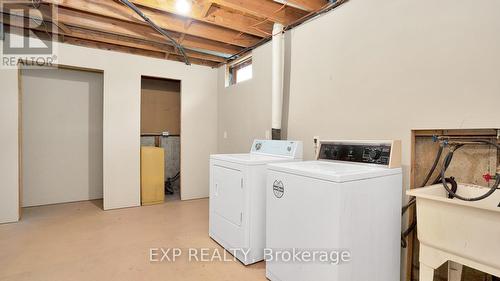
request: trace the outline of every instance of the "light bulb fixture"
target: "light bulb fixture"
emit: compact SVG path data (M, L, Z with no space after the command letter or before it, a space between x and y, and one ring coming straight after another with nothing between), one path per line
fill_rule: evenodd
M191 6L192 4L190 0L176 0L176 10L179 14L186 15L191 11Z

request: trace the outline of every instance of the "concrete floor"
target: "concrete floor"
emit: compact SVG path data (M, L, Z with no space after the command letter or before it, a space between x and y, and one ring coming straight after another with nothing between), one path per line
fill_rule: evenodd
M101 201L91 201L27 208L23 210L23 217L20 223L0 225L0 280L74 281L81 280L134 280L210 280L225 281L266 280L264 262L246 267L236 261L200 262L188 262L187 248L208 248L223 251L208 235L208 199L189 201L174 201L152 206L106 211L101 210ZM149 262L149 248L165 248L174 247L183 249L184 255L175 262Z

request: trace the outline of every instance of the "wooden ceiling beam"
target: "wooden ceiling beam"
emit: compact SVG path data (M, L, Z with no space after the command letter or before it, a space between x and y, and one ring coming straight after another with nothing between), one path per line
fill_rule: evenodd
M165 59L177 61L184 62L183 57L177 54L167 53L156 51L147 50L140 48L129 47L121 45L108 43L100 41L96 41L88 40L76 37L68 36L59 33L56 36L58 41L63 43L75 45L92 48L114 51L156 58L161 59ZM220 62L213 61L190 57L191 63L201 65L212 67L217 67ZM40 38L44 38L48 35L42 27L38 27L30 30ZM25 26L20 22L9 22L6 26L13 26L22 28ZM12 31L16 34L16 29Z
M213 2L211 1L207 1L204 5L200 13L200 16L204 18L207 16L213 4Z
M229 11L214 4L207 8L207 2L203 1L194 1L190 13L186 15L179 14L175 7L175 1L157 0L130 0L135 4L185 17L235 30L240 32L254 35L260 37L266 37L272 32L272 22L264 22L262 17L249 16L237 11Z
M100 42L115 46L126 47L121 49L122 50L129 48L134 51L129 53L149 56L153 56L150 54L157 54L152 57L160 57L159 53L162 53L161 58L165 58L166 54L181 57L177 50L172 46L164 44L127 37L90 30L85 30L80 28L70 27L64 32L58 30L59 22L58 26L52 25L52 33L59 35L58 39L62 42L77 42L74 40L79 39L83 42ZM225 61L224 58L212 55L186 50L186 54L190 59L220 63ZM10 31L13 32L19 31L25 27L22 17L13 17L11 18L6 18L5 25L16 27L19 29ZM44 39L47 35L47 31L44 26L32 26L30 29L40 37ZM64 41L65 38L73 38ZM118 47L113 49L120 51ZM143 50L146 52L141 52L138 50ZM100 45L94 44L96 47Z
M61 22L67 26L72 26L109 33L160 43L166 43L169 41L151 28L141 24L126 22L106 17L88 14L73 10L59 7L58 12L58 21ZM236 46L222 43L189 35L186 35L183 42L183 46L189 49L206 50L227 55L236 53L243 48ZM178 33L172 33L170 34L177 40L181 35Z
M260 38L255 36L246 34L238 36L239 32L219 26L198 21L195 21L188 25L185 25L186 21L183 17L176 16L170 13L161 12L153 9L143 8L141 11L163 29L209 39L243 47L248 47L254 45ZM91 0L45 0L45 2L55 4L61 7L69 8L80 11L136 23L146 24L141 18L127 7L120 3L113 1Z
M288 0L286 1L297 6L299 6L310 12L312 11L316 11L320 9L325 6L329 2L326 0Z
M95 41L83 39L75 37L65 36L60 36L59 41L63 43L81 46L106 50L117 51L132 54L145 56L157 58L164 58L165 53L161 52L142 49L112 44L100 41Z
M111 34L95 31L82 29L80 28L70 27L70 33L65 35L77 38L94 41L100 41L111 44L118 45L135 48L142 49L170 54L178 54L178 51L172 46L155 42L148 41ZM216 62L223 62L226 60L224 58L213 55L196 52L190 50L186 50L186 54L189 58L193 58L211 61Z
M275 2L271 0L206 0L208 1L224 7L226 7L246 13L250 14L254 16L259 17L266 18L273 22L280 23L285 25L290 23L302 17L308 13L304 11L290 6L289 6Z
M66 36L65 36L60 39L61 42L80 46L100 49L121 52L125 53L138 55L151 57L161 59L166 59L165 53L157 52L118 45L95 41L88 40ZM194 64L203 65L211 67L215 67L219 64L216 62L208 61L195 58L190 58L190 62ZM182 56L175 54L168 54L168 60L172 60L181 62L185 62Z

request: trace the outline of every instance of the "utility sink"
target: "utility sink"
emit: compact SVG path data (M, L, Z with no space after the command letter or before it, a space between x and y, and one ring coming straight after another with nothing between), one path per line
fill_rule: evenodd
M449 260L449 280L460 280L462 264L496 276L500 276L500 189L484 200L473 202L464 201L457 199L449 199L447 193L441 183L432 186L410 190L406 193L417 198L417 224L418 238L420 242L420 281L432 281L434 270ZM471 185L459 184L457 194L466 197L477 197L487 192L490 188Z

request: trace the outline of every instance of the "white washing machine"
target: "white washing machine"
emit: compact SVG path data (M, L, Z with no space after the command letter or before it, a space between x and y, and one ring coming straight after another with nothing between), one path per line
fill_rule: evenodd
M400 166L400 141L321 141L316 161L268 164L267 193L266 252L266 276L273 281L400 281L400 246L402 190L402 174ZM301 256L303 252L316 257ZM298 255L291 258L287 252ZM340 259L340 255L344 255L344 262Z
M225 154L211 155L210 159L209 234L212 238L230 252L244 264L246 265L263 260L263 253L265 245L266 171L266 164L277 162L287 162L301 160L302 156L302 142L296 141L254 140L250 153L242 154Z

